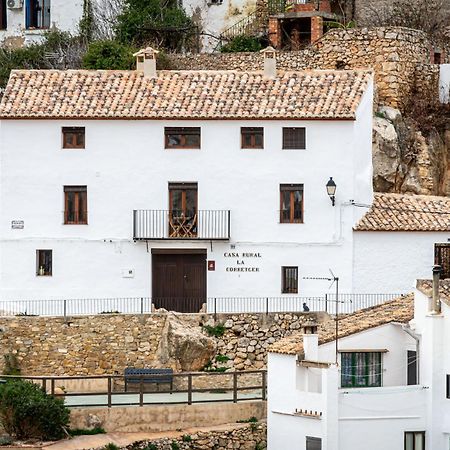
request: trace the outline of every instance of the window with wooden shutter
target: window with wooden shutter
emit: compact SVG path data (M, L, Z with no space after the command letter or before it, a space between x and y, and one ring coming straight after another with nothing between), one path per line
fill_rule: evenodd
M303 223L303 215L304 203L303 188L303 184L282 184L280 187L280 223Z
M65 202L64 223L67 224L87 224L87 186L65 186L64 189Z
M52 276L52 250L36 250L36 276Z
M164 131L165 133L165 149L200 149L201 143L201 134L200 127L165 127Z
M241 149L264 149L264 127L241 127Z
M283 130L283 142L282 148L285 149L299 150L306 149L306 129L303 127L296 127L292 128L284 127Z
M298 294L298 267L292 266L282 266L282 293Z
M63 141L63 149L85 149L85 127L62 127Z
M441 266L441 273L440 275L442 279L450 278L450 243L439 243L435 245L435 259L434 264Z

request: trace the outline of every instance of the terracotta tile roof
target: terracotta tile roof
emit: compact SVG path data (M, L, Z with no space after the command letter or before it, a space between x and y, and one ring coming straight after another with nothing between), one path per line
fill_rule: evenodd
M277 119L355 119L356 110L372 76L371 72L362 70L348 71L324 71L280 72L275 79L265 79L261 72L209 71L160 71L156 79L146 78L136 71L32 70L13 70L0 107L0 119L36 118L109 119Z
M444 302L450 306L450 279L444 279L440 280L440 284L439 289L440 297ZM417 289L426 295L431 298L432 296L433 284L432 280L418 280L416 285Z
M369 329L393 322L406 323L413 319L414 312L413 301L414 297L413 294L408 294L380 305L365 309L346 316L339 320L339 338L343 338ZM269 349L270 352L277 353L294 355L303 353L303 342L301 333L295 333L274 343ZM321 345L335 340L335 321L331 319L318 325L319 345Z
M450 197L446 197L384 193L375 193L373 205L370 209L360 220L354 229L357 231L450 231Z

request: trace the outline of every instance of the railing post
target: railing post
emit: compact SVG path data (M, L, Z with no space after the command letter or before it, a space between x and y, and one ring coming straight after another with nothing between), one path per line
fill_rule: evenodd
M238 374L235 370L233 373L233 403L237 403L238 399L238 394L237 396L238 390L237 391L238 384Z
M262 373L262 400L266 400L266 388L267 384L266 379L266 371L263 370Z
M232 211L228 210L228 236L226 237L230 238L231 234L231 212Z
M328 295L326 292L325 297L325 312L328 312Z
M142 407L144 403L143 392L143 375L140 375L139 393L139 406Z
M47 380L48 379L44 378L42 380L42 389L45 393L47 390Z
M55 392L55 379L53 378L51 378L51 395L54 396Z
M65 322L67 319L67 301L65 298L63 301L64 320Z
M142 296L140 299L140 305L141 315L145 314L144 313L144 300Z
M214 297L214 322L216 322L217 318L217 299L218 298Z
M108 408L111 408L112 404L112 383L111 376L108 376L108 380L107 378L108 384Z
M192 403L192 373L188 373L188 405L191 405Z
M265 314L268 315L269 311L269 299L270 298L266 297L266 301Z

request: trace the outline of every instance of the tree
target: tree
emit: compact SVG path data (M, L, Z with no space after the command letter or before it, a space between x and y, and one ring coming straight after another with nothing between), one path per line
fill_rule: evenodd
M359 25L368 26L399 26L422 30L427 33L433 41L439 41L443 39L448 32L450 21L450 3L446 0L394 0L390 1L370 0L366 6L362 8Z
M123 11L124 7L124 0L96 0L92 5L94 22L93 33L94 38L98 40L113 40L116 36L116 32L118 17Z
M116 24L117 37L121 42L138 46L150 44L158 48L164 48L170 50L181 50L191 47L195 44L195 38L197 34L197 29L192 20L187 15L183 8L180 7L177 0L124 0L124 7L123 11L117 18L117 26Z

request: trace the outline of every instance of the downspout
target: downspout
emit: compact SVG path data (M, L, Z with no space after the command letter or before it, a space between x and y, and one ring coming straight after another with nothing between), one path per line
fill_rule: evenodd
M417 383L420 384L420 347L419 342L420 344L420 339L418 335L412 331L408 324L401 324L403 332L404 331L405 332L416 341L416 360L417 364L416 365Z

